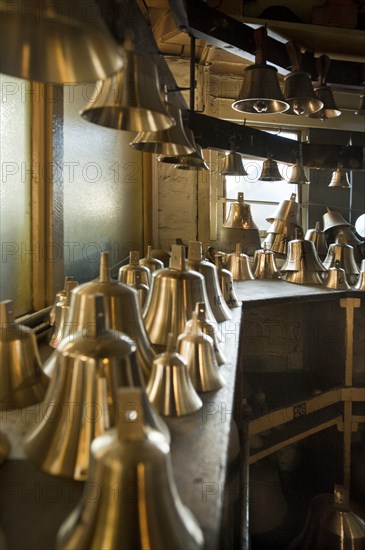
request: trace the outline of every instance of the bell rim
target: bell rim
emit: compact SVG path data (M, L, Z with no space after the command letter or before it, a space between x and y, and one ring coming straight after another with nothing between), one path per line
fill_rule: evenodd
M172 127L171 118L168 114L140 107L126 107L111 105L105 105L101 107L92 107L86 108L79 113L84 120L97 125L117 130L126 130L140 132L154 132L166 130ZM147 124L142 122L144 121L149 123ZM150 124L153 120L154 124Z

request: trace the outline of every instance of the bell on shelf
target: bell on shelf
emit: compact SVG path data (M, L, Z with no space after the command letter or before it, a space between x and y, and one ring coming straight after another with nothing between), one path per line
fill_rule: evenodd
M55 323L56 311L56 305L65 300L66 299L67 289L67 282L75 279L74 278L73 276L66 276L64 279L64 288L56 293L55 300L49 315L49 322L52 327Z
M331 244L329 247L327 255L323 262L326 269L330 269L331 267L335 267L337 261L339 266L340 267L345 270L346 276L348 281L350 285L355 285L357 282L359 274L359 270L354 258L353 247L342 242L341 237L339 242Z
M319 85L315 89L316 96L323 102L323 107L317 112L309 114L309 117L314 118L319 118L324 121L328 119L337 117L341 115L341 111L337 107L333 96L333 92L331 88L327 86L327 75L330 65L330 58L326 55L321 55L317 60L317 69L319 76Z
M327 256L328 247L327 245L324 231L320 231L320 223L317 221L314 229L308 229L305 235L305 240L309 240L312 241L317 251L319 258L323 260Z
M166 416L178 417L195 412L202 407L202 402L192 384L189 373L187 361L180 355L176 351L175 339L171 333L168 336L168 340L165 352L156 356L152 366L151 376L147 386L146 391L150 401L159 413Z
M149 287L145 284L142 281L142 274L140 271L136 271L134 277L135 281L134 284L130 284L129 286L133 287L137 292L139 301L141 306L142 310L146 301L149 291Z
M279 232L274 231L270 228L266 237L263 242L263 246L266 246L266 248L274 253L278 256L283 257L287 255L288 243L295 238L297 226L278 220L280 223L281 228ZM273 225L276 223L275 221Z
M100 293L106 297L106 315L110 329L121 331L134 340L137 347L137 361L142 368L146 380L148 380L153 360L155 355L143 322L142 313L136 289L111 279L109 265L109 252L102 252L100 259L100 274L98 279L79 285L72 293L69 315L65 336L86 329L90 325L95 324L95 308L91 307L88 297ZM53 369L47 360L47 374Z
M276 264L275 256L273 252L266 249L266 245L264 244L262 249L257 250L255 254L255 264L254 277L257 279L281 279L281 274Z
M225 364L226 360L223 354L220 349L219 344L219 334L217 330L217 325L212 323L206 319L206 314L205 303L199 301L196 305L195 311L197 314L198 324L203 333L207 334L212 338L214 350L218 365ZM192 328L193 321L191 318L186 324L185 330L188 331Z
M170 267L155 271L152 275L152 283L143 313L145 326L153 345L164 347L167 343L168 334L171 332L175 338L184 330L186 322L191 318L197 302L204 302L206 306L207 317L211 322L217 323L210 306L209 300L204 277L201 273L186 268L185 249L183 245L172 245Z
M142 266L146 267L150 270L151 274L152 272L163 268L164 266L163 262L159 259L153 257L152 250L152 246L148 244L146 257L139 260L139 264Z
M349 245L353 246L354 258L356 263L360 263L364 257L361 251L361 246L363 243L356 236L354 232L350 226L344 226L335 228L328 233L328 239L335 243L342 242Z
M125 386L136 386L144 388L143 376L136 359L136 348L134 342L121 332L107 329L105 298L99 294L88 297L89 307L94 309L95 323L89 325L87 334L81 332L62 340L56 352L56 369L44 401L44 408L47 412L26 437L24 449L28 458L34 462L44 471L52 475L69 477L80 480L85 480L88 474L90 454L90 446L93 439L115 425L117 406L116 396L117 388ZM169 430L150 405L143 389L145 402L144 406L148 408L150 428L162 432L169 439Z
M336 227L342 227L347 226L355 229L353 225L348 222L338 211L334 211L327 207L326 209L327 211L323 216L323 230L325 233L330 230Z
M70 306L71 294L72 290L78 286L78 282L72 278L66 282L66 294L62 300L55 305L55 318L54 329L50 339L49 344L51 347L56 348L59 343L65 335L66 325L68 321L69 312Z
M135 275L137 271L140 272L140 278L141 282L149 287L151 280L151 273L148 267L140 264L139 251L129 251L129 264L122 266L119 270L118 278L119 282L129 285L134 286L135 284Z
M351 185L348 179L348 177L347 172L343 171L340 164L337 169L333 172L331 180L328 186L329 187L341 187L347 189L351 188Z
M345 270L340 267L340 262L336 261L334 267L329 268L326 274L326 277L323 283L325 287L338 290L347 290L351 288L347 281Z
M253 280L254 278L250 268L249 257L241 252L241 243L236 243L236 247L235 252L228 255L227 268L231 271L233 280L238 281Z
M229 270L224 267L223 263L222 256L216 253L215 259L215 263L217 268L218 276L220 283L223 296L228 307L233 308L240 307L241 303L236 294L233 284L233 279L232 274Z
M301 226L300 219L300 206L298 202L296 202L296 194L292 193L289 200L282 200L278 205L272 214L266 220L271 223L276 220L280 220L291 223L299 227Z
M280 181L284 179L281 175L278 168L277 162L274 160L272 155L269 155L267 159L264 160L260 176L258 177L259 181Z
M361 263L360 275L358 280L355 286L354 287L355 290L365 290L365 258Z
M215 355L213 341L211 337L203 333L199 326L198 315L195 310L192 315L193 322L183 333L178 336L177 343L177 350L187 361L190 377L194 388L199 392L214 391L224 387L224 381L219 371L219 367Z
M0 410L10 410L30 406L43 400L47 390L49 379L43 370L35 334L29 327L15 323L13 304L11 300L0 302Z
M237 202L230 203L230 209L227 217L221 228L220 238L221 240L221 245L228 251L233 252L237 242L240 242L242 247L242 251L249 255L253 255L255 250L261 246L260 235L259 230L252 217L250 204L244 202L244 194L241 192L238 193Z
M113 550L134 550L138 548L189 550L202 550L204 543L202 531L188 508L181 502L174 478L169 445L161 434L146 427L144 400L140 388L123 388L118 391L117 402L119 412L116 428L94 440L91 447L92 463L84 494L79 504L63 523L58 531L56 545L59 550L75 548L86 550L93 548ZM98 488L98 498L89 498L88 484Z
M323 280L321 274L327 270L320 261L313 243L312 241L298 239L288 242L288 252L287 259L281 269L283 275L283 279L289 282L300 284L322 284Z
M215 319L219 323L231 319L232 317L231 313L223 297L219 283L217 270L214 264L208 261L203 259L202 244L200 241L189 241L188 258L186 264L187 269L196 271L200 273L204 276L209 303Z

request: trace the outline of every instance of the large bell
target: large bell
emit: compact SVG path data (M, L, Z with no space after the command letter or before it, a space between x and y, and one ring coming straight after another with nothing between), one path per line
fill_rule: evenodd
M137 361L142 368L146 380L148 380L155 355L143 322L141 309L138 299L138 294L133 288L111 279L109 271L109 252L102 252L100 259L100 275L98 279L82 284L72 291L68 323L69 327L68 334L74 331L82 331L90 325L95 323L94 310L88 301L88 296L102 293L106 298L107 317L110 329L122 331L135 341L137 348Z
M11 2L0 1L0 32L2 44L7 46L0 58L0 72L9 75L29 80L60 84L67 83L91 82L104 78L123 67L124 52L116 43L102 17L98 3L94 0L78 0L68 3L63 0L52 0L51 4L43 0L15 0Z
M280 181L284 179L281 175L278 168L277 162L273 158L270 154L267 159L264 160L260 176L258 177L259 181Z
M254 277L257 279L281 279L281 274L276 264L274 252L266 249L266 247L264 244L264 248L256 251L254 260L255 264Z
M241 243L236 243L236 248L234 253L229 253L227 261L227 267L232 274L233 281L253 280L254 278L250 268L249 257L241 252Z
M141 282L149 287L151 280L151 273L148 267L140 264L139 251L129 251L129 264L123 266L119 269L118 278L119 282L133 286L134 286L136 273L140 272Z
M127 50L125 51L126 59L124 69L97 83L94 95L88 104L80 113L84 119L98 125L113 129L140 132L154 132L167 129L176 123L167 111L166 106L162 99L161 88L156 64L151 56Z
M348 226L354 228L354 226L347 221L338 211L334 211L327 207L327 212L323 216L323 231L326 232L331 229L335 227L344 226Z
M355 286L354 287L355 290L365 290L365 260L362 260L361 265L360 275L358 280Z
M177 338L177 350L187 361L190 377L194 388L199 392L214 391L224 387L224 381L219 371L218 363L215 356L213 340L210 336L204 333L200 328L198 320L198 315L195 310L192 315L193 323Z
M43 371L35 334L31 329L15 322L12 301L8 300L0 303L0 410L8 410L22 408L39 402L44 399L49 381L48 377Z
M363 550L365 547L365 522L350 510L348 492L342 487L335 484L334 497L328 494L319 495L313 498L311 502L309 511L305 525L301 533L292 541L287 550Z
M185 250L183 245L172 245L170 267L155 271L152 275L152 283L143 314L145 327L153 344L160 346L166 346L169 332L176 338L184 330L186 322L191 318L197 302L204 302L206 306L207 317L212 323L217 322L211 309L204 277L200 272L186 269Z
M103 295L88 296L89 307L94 309L95 324L88 326L87 334L80 332L63 340L56 351L57 367L44 401L44 408L47 412L27 436L25 442L25 450L27 457L39 465L41 469L53 475L65 476L80 480L87 479L90 455L90 446L93 439L115 425L117 408L116 396L117 388L124 386L136 386L144 388L144 380L136 359L136 347L131 339L118 331L106 329L107 321ZM152 409L144 392L144 398L149 408L149 423L152 428L160 430L167 438L169 433L168 428Z
M348 179L348 177L347 172L346 172L339 167L333 172L331 180L328 186L329 187L341 187L347 189L351 188L351 185Z
M181 501L174 479L169 446L162 435L146 428L142 395L139 388L122 388L118 394L118 408L120 412L116 428L96 439L91 446L92 464L88 480L83 497L77 507L62 524L57 536L57 550L88 550L92 549L105 550L167 549L182 550L201 550L204 544L203 534L194 517ZM97 487L97 496L90 499L90 487Z
M227 361L220 349L219 344L219 332L217 329L217 325L209 321L206 317L206 312L205 303L199 301L196 305L195 312L197 313L198 325L202 332L208 335L212 338L214 350L218 365L222 365ZM193 319L190 319L186 324L185 331L189 331L192 327Z
M296 202L296 194L292 193L289 200L282 200L278 205L272 214L266 220L271 223L277 220L282 220L293 224L299 227L301 226L300 219L300 206L298 202Z
M293 165L290 178L287 182L287 183L292 184L302 185L303 184L308 184L310 183L306 176L303 165L300 162Z
M166 351L158 355L153 362L151 376L146 391L150 401L159 413L166 416L178 417L195 412L202 407L202 402L192 384L189 373L187 362L181 355L176 352L175 337L170 333L166 347Z
M251 66L245 67L243 81L237 100L232 104L233 109L242 112L257 114L267 114L280 113L286 111L289 106L285 100L281 91L277 75L277 69L264 63L249 65Z
M310 113L308 117L315 118L319 118L324 121L328 119L337 117L342 114L338 108L335 102L332 89L327 86L320 86L322 87L315 88L315 92L320 101L322 101L323 105L321 109L314 113Z
M328 269L325 275L324 286L328 288L339 290L347 290L351 288L347 281L345 270L341 268L338 261L335 264L335 266Z
M55 309L55 317L54 330L48 344L55 349L64 336L68 320L70 304L71 294L72 289L78 287L78 282L72 278L66 282L66 294L59 303L56 304Z
M259 230L252 217L250 205L244 202L244 194L239 191L237 201L230 204L230 209L227 217L221 229L220 238L222 247L228 251L233 251L236 243L240 242L242 247L242 251L249 255L253 255L256 249L261 247L260 235Z
M66 276L64 279L64 288L56 293L55 299L51 310L49 314L49 323L52 327L55 323L56 311L56 305L65 300L66 298L66 292L67 282L75 279L74 278L73 276Z
M317 96L314 90L309 74L303 71L295 71L287 75L284 79L284 90L283 94L286 102L289 104L289 108L284 114L297 115L308 115L317 112L323 107L323 103Z
M187 269L196 271L200 273L204 276L209 303L214 316L218 323L231 319L232 317L231 313L223 297L219 283L216 266L212 263L203 259L202 243L198 241L189 241L188 258L186 265Z
M359 270L354 258L353 247L341 242L330 244L327 255L323 263L326 269L330 269L331 267L335 267L337 261L339 262L339 266L344 269L346 273L347 279L350 285L355 285L358 279L359 274Z
M172 103L167 103L167 110L169 114L175 121L175 125L168 129L155 132L139 132L135 137L130 144L132 148L140 151L165 155L187 155L195 152L194 146L189 140L185 132L182 117L181 109Z
M242 158L241 154L237 153L233 147L230 152L225 154L224 164L220 175L227 176L237 176L242 177L248 175L244 167Z
M232 273L227 269L225 269L222 259L222 256L217 254L215 257L215 263L217 268L218 276L220 283L223 296L228 307L233 308L240 307L241 303L236 294L233 284L233 280Z
M312 241L297 239L289 242L288 245L288 254L287 259L281 269L283 275L283 279L289 282L300 284L322 284L323 282L321 275L326 269L320 261L317 254L316 250Z
M317 253L320 259L324 259L327 255L328 247L327 245L324 231L320 231L320 223L317 221L314 229L308 229L305 235L305 240L309 240L312 241L317 251Z
M164 266L163 262L159 259L153 257L152 252L152 246L148 244L146 257L139 260L139 264L142 266L146 267L150 270L151 274L152 272L157 270L158 269L162 269Z

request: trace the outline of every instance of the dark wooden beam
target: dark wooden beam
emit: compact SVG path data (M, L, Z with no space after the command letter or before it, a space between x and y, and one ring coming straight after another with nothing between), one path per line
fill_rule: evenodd
M226 51L254 62L255 56L254 29L247 25L215 9L211 8L205 3L200 0L175 0L170 2L170 7L175 19L176 24L180 29L209 44L226 50ZM362 63L336 60L332 60L327 78L328 83L345 87L363 87ZM272 38L268 38L267 61L278 68L288 70L290 66L290 60L284 43ZM303 69L311 75L312 80L317 80L318 76L313 52L305 52L302 56Z
M252 157L265 158L271 153L276 161L292 164L299 158L300 142L292 140L257 129L193 112L191 112L189 118L189 127L193 130L196 141L204 148L209 148L219 150L230 150L232 138L234 139L237 152ZM303 165L314 168L330 168L336 169L339 161L345 169L358 170L365 169L364 148L359 146L350 146L302 143Z

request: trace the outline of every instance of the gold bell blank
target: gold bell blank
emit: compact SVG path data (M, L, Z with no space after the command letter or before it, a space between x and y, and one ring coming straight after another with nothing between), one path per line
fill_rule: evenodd
M149 429L145 426L144 409L140 388L124 388L118 392L118 405L119 415L117 427L94 441L91 448L92 464L87 484L98 489L96 498L90 498L87 488L79 504L62 525L57 535L56 548L60 550L75 548L79 550L126 550L147 549L202 550L204 543L203 534L196 520L188 508L182 503L175 483L170 455L170 450L165 438L159 433Z
M164 266L163 262L160 259L153 257L152 249L152 245L148 245L147 250L146 257L143 258L139 260L139 264L142 266L146 267L150 270L151 274L152 272L157 270L158 269L162 269Z
M236 294L233 284L233 280L232 273L227 269L224 266L222 255L216 253L215 258L215 263L217 268L218 276L220 283L223 296L229 308L233 308L240 307L241 303Z
M139 251L129 251L129 264L122 266L119 270L118 278L119 282L133 286L135 285L135 276L136 272L140 272L140 278L141 282L149 287L151 282L151 273L148 267L147 267L142 264L140 264Z
M233 281L238 281L253 280L254 276L252 273L249 261L249 257L241 252L241 243L236 243L236 248L235 252L228 255L227 263L227 267L232 274Z
M210 321L206 317L206 307L204 302L197 302L195 309L197 316L199 327L202 331L204 333L208 335L212 338L216 358L219 365L223 365L226 361L226 359L220 348L219 343L220 339L219 334L219 325ZM193 319L186 322L186 330L189 331L192 327L193 323Z
M0 303L0 409L7 410L22 408L43 401L47 390L49 379L43 370L35 334L30 328L16 323L14 318L13 303L10 299Z

